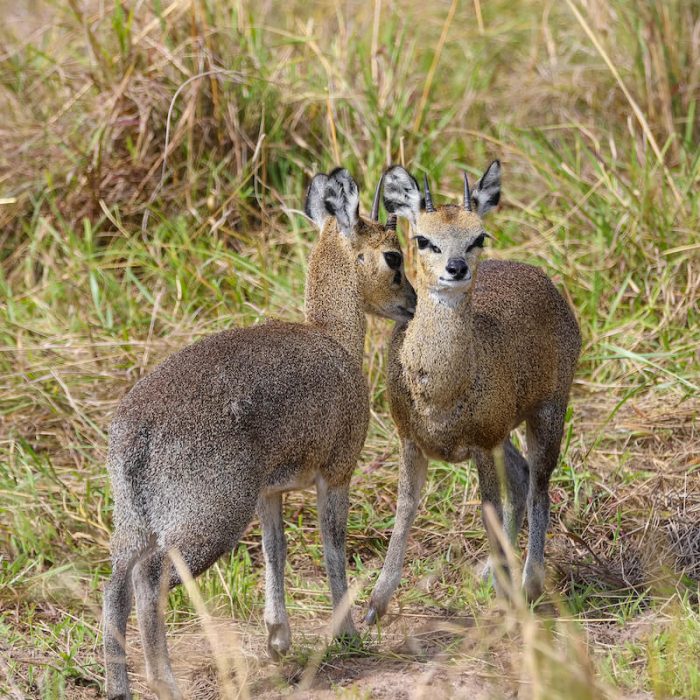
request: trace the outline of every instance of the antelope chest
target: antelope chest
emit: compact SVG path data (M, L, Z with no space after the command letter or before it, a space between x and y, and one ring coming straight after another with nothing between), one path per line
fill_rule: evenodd
M485 411L478 405L470 404L463 400L457 400L451 407L443 408L414 402L414 410L411 422L412 432L424 452L432 458L455 463L469 459L472 448L492 449L504 439L512 427L507 423L494 417L491 412Z

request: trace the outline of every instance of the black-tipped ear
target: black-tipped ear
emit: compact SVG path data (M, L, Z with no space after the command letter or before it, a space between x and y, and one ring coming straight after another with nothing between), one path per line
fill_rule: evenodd
M489 211L498 205L500 200L501 186L501 166L499 160L495 160L489 166L476 185L472 194L472 199L475 204L475 210L481 218Z
M383 181L384 197L384 204L388 213L403 217L414 223L420 208L421 198L417 180L401 166L396 165L389 168L384 175Z
M338 168L331 172L325 186L324 205L328 214L335 216L340 230L344 235L349 235L354 231L359 219L359 188L347 170L343 168Z
M326 174L320 173L314 176L308 188L304 206L304 210L306 214L320 230L327 219L330 215L327 210L324 202L326 186L329 178Z

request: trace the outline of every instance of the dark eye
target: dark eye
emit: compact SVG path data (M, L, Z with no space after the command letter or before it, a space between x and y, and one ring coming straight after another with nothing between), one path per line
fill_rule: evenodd
M485 234L481 233L467 248L467 253L474 248L483 248L484 243L485 239Z
M393 270L398 270L401 266L402 261L402 257L400 253L391 251L393 252L384 252L384 258L389 268Z
M426 238L422 236L416 236L415 239L420 250L425 250L428 246L433 253L441 253L441 249L436 245L432 243Z

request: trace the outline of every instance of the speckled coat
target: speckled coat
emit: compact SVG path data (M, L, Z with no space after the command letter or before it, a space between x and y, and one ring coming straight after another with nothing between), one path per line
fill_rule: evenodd
M161 548L178 547L194 575L206 570L222 553L229 551L249 521L261 489L311 486L317 470L332 484L346 482L364 442L369 415L366 380L355 358L329 336L313 327L275 322L250 328L228 330L205 339L171 356L130 391L118 408L112 424L109 463L115 502L115 536L127 531L131 539L138 530L145 541L155 532ZM122 548L117 540L112 545L117 556Z
M266 578L265 620L270 654L276 658L290 649L290 632L285 605L284 582L286 544L282 514L282 492L316 485L324 553L336 618L335 635L356 634L350 611L338 612L347 589L345 547L350 480L365 439L369 416L368 388L362 369L366 312L403 320L413 311L416 296L402 269L397 232L359 218L359 190L346 170L313 178L306 206L321 233L309 261L305 324L274 322L217 333L174 354L133 387L120 404L112 421L108 461L114 499L111 578L104 593L104 643L108 698L129 698L124 641L133 592L135 596L149 683L163 697L182 698L167 657L161 580L173 587L180 579L167 554L176 550L195 577L233 548L257 511L262 525Z
M494 160L471 193L465 176L463 205L434 206L427 185L422 199L415 179L400 166L394 166L384 175L386 209L409 219L418 254L415 284L418 298L414 319L395 328L389 351L388 388L390 408L401 439L397 516L384 565L372 594L367 619L370 623L383 614L400 579L407 541L427 471L427 457L457 462L473 457L477 467L486 528L498 570L507 573L504 553L495 523L499 523L514 546L527 508L529 529L528 554L522 583L526 596L535 601L544 591L544 546L549 514L548 483L558 458L569 393L581 345L578 325L571 309L546 275L533 266L514 262L480 261L481 249L487 236L481 217L500 201L500 163ZM510 440L510 432L525 420L527 424L528 460L523 457ZM508 574L502 584L497 576L497 588L505 593L510 584ZM507 496L504 508L501 493L504 486ZM495 521L485 515L492 508Z
M479 264L470 297L458 316L452 310L418 302L415 319L407 324L398 324L392 337L389 353L388 390L391 412L400 434L415 439L427 456L453 462L467 459L471 446L492 450L542 402L557 398L566 406L581 343L577 323L569 306L545 274L533 266L515 262L486 260Z

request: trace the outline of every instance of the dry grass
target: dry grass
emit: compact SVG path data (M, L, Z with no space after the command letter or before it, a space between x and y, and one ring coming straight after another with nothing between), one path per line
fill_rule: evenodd
M457 196L460 166L476 174L492 156L504 160L505 202L491 224L498 241L487 254L538 263L565 289L580 319L585 342L560 466L553 481L553 520L549 545L551 608L502 610L475 572L486 553L473 468L435 463L410 545L405 581L381 633L368 634L361 650L325 649L322 631L330 613L312 498L294 493L287 500L290 546L288 581L295 654L279 668L264 660L259 537L253 528L240 548L197 581L216 628L234 617L251 697L306 696L298 687L306 668L322 652L313 697L562 697L686 697L700 694L698 584L700 577L699 301L700 159L700 11L692 1L610 0L432 3L278 3L213 2L12 4L0 0L5 23L0 29L0 492L0 691L11 697L96 697L102 681L98 623L101 587L107 573L111 500L103 467L109 418L120 395L167 354L207 332L272 316L299 319L311 230L297 213L309 175L342 161L363 184L364 205L384 164L396 160L430 173L437 197ZM355 483L348 544L352 577L361 582L378 571L394 518L397 447L384 395L385 322L372 321L367 350L374 419ZM177 671L194 698L214 698L220 693L211 649L186 592L171 593L170 638ZM130 632L134 688L147 696L137 635ZM371 586L361 587L358 614Z

